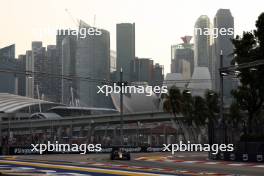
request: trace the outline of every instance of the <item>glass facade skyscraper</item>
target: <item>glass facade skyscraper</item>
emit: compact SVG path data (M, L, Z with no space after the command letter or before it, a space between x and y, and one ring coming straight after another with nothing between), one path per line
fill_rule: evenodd
M223 66L226 67L231 65L231 61L233 58L233 45L231 40L234 38L234 35L219 35L218 37L214 39L213 50L213 71L214 81L213 88L218 92L220 92L220 78L219 74L220 62L220 54L222 50L223 56ZM229 28L233 28L234 30L234 19L229 9L219 9L216 14L214 20L214 28L220 29L223 28L227 29ZM225 78L227 79L224 79L224 101L227 102L231 102L231 95L230 91L237 86L237 82L229 78Z
M209 63L209 58L210 40L210 33L208 34L207 35L206 31L210 30L210 19L205 15L201 15L197 20L195 24L194 43L194 56L195 66L204 67L208 67Z
M132 76L131 64L132 62L135 58L135 24L127 23L121 23L116 25L116 42L117 62L117 75L118 77L121 67L123 71L123 79L127 81L130 81Z
M72 79L63 79L62 82L62 91L61 89L62 96L62 100L63 104L70 105L74 105L75 103L75 99L77 99L77 89L75 76L76 74L76 50L77 40L76 36L67 36L63 39L62 44L62 70L62 74L67 77L72 77Z
M106 97L105 95L97 93L98 89L97 87L107 83L102 80L110 80L110 35L108 31L101 29L102 35L91 35L84 38L78 38L76 52L76 73L77 77L91 78L91 80L87 79L88 80L77 80L77 87L81 106L98 107L110 107L110 97ZM80 21L80 28L90 28L92 27Z
M194 69L194 57L193 44L190 43L190 42L192 38L191 36L183 36L182 39L184 43L183 43L176 45L172 45L171 48L171 73L177 73L182 74L183 77L187 79L190 79Z
M15 45L11 45L0 49L0 69L3 70L16 70L17 66L17 61L15 58ZM1 85L0 88L0 92L10 93L15 94L17 94L17 78L14 74L2 72L0 72L0 81Z

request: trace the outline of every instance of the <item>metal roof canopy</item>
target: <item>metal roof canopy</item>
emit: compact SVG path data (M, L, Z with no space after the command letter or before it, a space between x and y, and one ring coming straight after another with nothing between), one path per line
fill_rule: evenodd
M0 112L7 113L14 113L26 107L28 107L41 104L41 105L48 104L52 104L56 105L57 103L47 101L36 99L16 95L7 93L0 93Z

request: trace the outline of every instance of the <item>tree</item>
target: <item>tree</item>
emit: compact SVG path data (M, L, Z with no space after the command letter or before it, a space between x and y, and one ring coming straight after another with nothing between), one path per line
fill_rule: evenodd
M241 110L240 109L239 104L235 101L233 102L232 103L229 108L229 115L227 119L228 125L229 123L232 127L233 128L237 128L240 123L243 122L244 122L244 121Z
M174 117L176 117L178 113L181 113L182 111L183 105L182 100L182 96L180 90L175 86L174 86L169 89L169 94L162 94L163 103L163 107L164 111L173 113Z
M264 69L263 65L255 68L251 68L239 69L240 73L237 75L240 80L241 84L236 90L232 90L232 94L236 100L240 108L248 113L247 124L247 128L249 134L253 132L253 123L256 119L261 111L263 105L264 99ZM258 18L256 22L256 30L253 32L243 32L242 38L238 36L233 40L234 48L234 58L232 62L233 63L241 64L255 61L264 59L264 12Z
M183 99L183 105L182 112L185 118L184 121L185 119L185 121L189 126L192 125L194 118L195 120L194 107L194 103L193 98L190 92L186 91L183 91L182 95Z
M216 120L216 116L217 117L219 116L215 115L219 113L220 106L219 103L219 95L215 92L211 90L207 90L205 93L205 101L208 108L208 118L212 120Z
M229 109L229 113L226 119L227 124L227 127L231 133L229 136L230 141L237 141L237 137L241 137L240 132L242 132L238 129L242 129L244 136L247 132L246 133L245 120L238 103L235 101L233 101L230 106Z
M195 96L193 97L189 94L183 92L183 105L184 105L183 109L183 113L186 117L186 121L190 124L193 120L197 125L205 125L206 119L215 119L217 113L219 113L219 98L218 94L213 91L209 90L207 90L204 95L205 98L199 96Z
M177 118L177 114L181 114L180 113L184 115L184 119L181 121L183 122L189 126L189 127L194 125L199 126L203 126L207 124L207 120L209 120L209 123L213 121L217 116L216 115L219 111L219 98L217 94L213 91L209 90L206 91L205 94L204 98L200 96L192 96L190 92L191 91L186 90L181 93L181 91L176 87L174 86L169 89L169 93L167 94L163 94L161 97L163 101L163 110L166 112L170 112L174 115L175 119L178 124L181 131L183 132L183 128L182 125ZM196 138L198 133L198 132L195 133L192 128L190 129L189 129L196 143L197 140ZM184 136L184 137L186 141L185 134Z
M182 92L182 96L183 104L182 113L184 116L184 122L188 125L190 133L192 134L193 138L195 143L197 143L198 139L197 138L197 132L195 132L194 123L195 115L194 111L195 109L194 104L194 100L190 92L191 91L185 90Z
M162 94L161 97L163 100L163 109L165 112L169 112L173 114L174 118L178 125L180 129L180 130L183 134L184 139L186 142L186 137L185 137L183 129L180 121L178 120L177 115L177 114L182 113L183 105L183 99L181 92L176 86L172 86L169 90L169 93L167 94Z
M195 117L194 119L194 123L195 121L196 125L201 126L205 125L206 121L207 117L208 119L209 113L208 109L205 99L200 96L195 96L193 97L194 101L194 112L193 112Z

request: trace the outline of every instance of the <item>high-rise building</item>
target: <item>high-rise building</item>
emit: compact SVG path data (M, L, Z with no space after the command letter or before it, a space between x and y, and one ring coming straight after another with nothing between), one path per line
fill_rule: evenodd
M213 63L212 67L213 67L212 75L214 76L213 81L214 79L213 89L217 91L218 92L220 92L220 77L219 73L220 63L220 55L222 50L223 56L223 66L226 67L231 65L231 61L233 58L233 45L231 40L233 39L234 35L235 34L227 35L221 35L219 34L217 38L214 39L213 48ZM229 9L219 9L216 14L214 20L214 28L217 28L219 31L221 28L225 28L226 30L230 29L234 30L234 19ZM226 103L231 102L231 96L230 91L237 86L237 82L229 78L225 78L227 79L224 79L224 88L223 92L224 100Z
M163 66L157 63L154 65L153 74L152 85L155 85L162 86L164 79L164 70Z
M133 70L133 74L132 81L139 82L145 82L149 84L147 85L162 85L163 79L164 79L163 70L163 66L158 64L154 64L153 60L152 60L148 58L137 58L137 56L131 64L131 69Z
M171 68L171 73L175 73L180 72L178 71L181 69L177 68L178 67L177 65L176 56L175 58L176 54L175 54L178 47L177 45L172 45L171 48L171 66L170 64Z
M27 53L26 52L27 57L26 62L27 70L29 74L27 76L27 86L28 92L30 97L34 98L38 97L37 92L36 90L40 83L41 81L41 76L43 75L37 74L35 73L38 72L43 71L39 69L43 66L37 64L41 64L41 63L45 57L45 50L42 46L42 42L40 41L33 41L31 45L31 51ZM36 64L36 60L38 60L37 62ZM37 68L35 67L36 65L37 67ZM37 84L38 86L36 86Z
M205 15L201 15L197 20L195 24L194 41L194 56L195 66L202 67L208 67L209 63L209 57L210 39L210 33L206 33L209 29L210 31L210 19Z
M110 97L106 97L104 94L98 93L97 94L98 90L97 86L101 86L107 84L105 80L109 80L110 76L110 35L108 31L101 29L97 29L101 31L101 35L90 35L84 38L78 37L76 52L76 73L77 77L88 78L85 80L79 79L77 84L78 94L81 106L100 107L110 107L111 102ZM81 21L80 24L80 28L93 28Z
M132 76L131 75L132 71L130 66L131 62L135 59L135 24L127 23L121 23L116 25L116 42L117 62L117 72L120 72L121 67L123 71L123 79L127 81L130 81Z
M61 89L62 94L62 97L61 97L63 104L72 105L74 105L76 101L75 101L77 98L77 83L75 78L76 74L76 50L77 40L76 36L67 36L63 39L62 44L62 75L67 76L65 77L69 77L72 79L63 79L62 82L62 86L61 84L62 90Z
M112 50L110 52L110 72L112 72L116 71L116 51Z
M26 52L25 59L26 60L25 64L26 76L26 96L32 97L55 102L60 102L59 90L58 85L58 75L56 71L57 69L56 61L57 59L57 51L55 45L48 45L47 48L43 47L41 41L32 41L32 50Z
M116 51L112 50L110 52L110 80L117 82L118 81L117 78L119 77L116 75L121 73L119 72L117 72L116 69L117 69L116 66L116 61L117 63L116 58Z
M75 58L76 46L73 46L77 44L72 40L77 40L77 36L76 35L72 35L74 32L74 30L66 29L62 29L57 31L56 40L56 58L53 59L52 62L53 63L52 74L60 75L64 75L63 66L64 70L68 70L68 71L64 72L66 73L70 70L67 69L69 68L70 66L72 71L73 69L75 66L76 61L73 62L66 59L70 59L72 60ZM68 100L64 99L64 97L68 97L68 90L69 90L68 86L72 87L71 86L70 83L67 87L69 80L63 79L62 77L60 78L54 78L53 81L57 90L57 98L60 97L60 98L59 102L68 104L69 102ZM64 55L66 58L65 62L63 63L64 58L63 57L63 45L64 45ZM66 52L66 48L70 50ZM64 43L63 42L64 38L65 39ZM67 65L69 64L74 64L72 65ZM66 91L63 90L67 89L66 90Z
M33 51L30 50L26 51L26 96L29 97L34 98L34 81L33 77L34 67L34 61L32 56L32 52Z
M59 64L57 53L57 49L56 45L49 45L47 46L46 57L46 61L48 66L45 71L46 72L50 75L47 79L47 89L48 91L46 93L45 100L51 101L54 102L61 103L61 87L60 82L61 84L61 78L57 77L62 74L58 71L60 67Z
M25 75L26 69L26 55L19 55L18 57L17 64L17 68L18 66L17 70L22 73L24 74L19 74L17 75L18 79L18 95L25 96L26 96L26 73Z
M26 90L25 92L26 96L43 99L49 101L61 103L63 98L62 94L63 90L69 90L65 87L62 88L62 80L66 80L68 79L63 79L62 66L63 59L65 60L64 65L65 74L69 77L73 75L75 70L75 60L71 62L71 58L75 59L75 53L73 45L77 45L71 41L69 47L67 44L68 36L63 36L63 39L57 34L57 42L60 47L60 51L56 45L48 45L47 48L43 47L41 41L32 41L32 50L27 51L25 56L26 84ZM64 49L65 53L64 54L64 59L62 52L63 51L62 44L61 45L58 43L62 42L65 38L64 44L65 43ZM70 94L68 94L63 97L70 97ZM63 103L68 104L64 100ZM71 85L74 82L71 80Z
M13 45L10 45L0 49L0 59L2 57L9 58L13 58L14 60L15 56L15 44L11 44Z
M0 70L4 70L1 72L0 73L0 92L8 93L17 94L18 88L18 80L16 74L12 73L9 72L16 71L17 71L17 61L15 58L15 45L11 45L0 49ZM7 72L5 72L6 69Z
M42 42L36 41L37 42L32 42L32 58L34 62L34 72L33 77L34 83L33 87L34 93L34 98L45 99L47 98L50 93L48 90L49 90L48 85L49 87L49 79L50 77L46 75L49 73L50 64L48 62L46 52L46 48L42 46Z
M191 36L184 36L183 38L182 36L183 43L171 46L171 73L175 73L184 74L183 77L186 79L190 79L191 74L192 75L194 68L194 59L193 44L190 43L190 42L192 38Z
M191 80L190 81L187 88L191 90L193 95L204 96L205 91L208 89L212 90L212 84L211 77L208 66L209 68L210 51L210 40L211 34L210 29L211 31L210 21L207 15L201 15L197 20L194 27L194 69Z
M57 31L56 40L56 59L52 61L55 67L56 66L52 71L53 74L59 75L63 75L63 70L62 66L63 59L63 41L66 37L67 38L64 44L65 45L64 48L65 48L64 51L68 52L65 49L73 46L73 39L77 40L77 36L73 36L72 34L73 30L66 29L62 29ZM56 88L58 89L57 94L58 92L58 97L60 97L60 102L68 104L68 102L66 99L64 102L64 97L67 97L67 93L68 91L63 92L64 88L63 86L67 84L68 80L66 80L61 77L62 78L58 78L54 79L54 83L56 84ZM67 67L71 67L75 67L74 65L72 66L68 66L66 65L70 62L65 61L63 65L65 65L63 67L66 67L65 69L67 70ZM70 55L70 57L67 56L67 59L71 58L72 60L73 56L73 52L71 48ZM70 43L69 45L65 43ZM67 87L66 87L67 91L68 89ZM73 49L76 50L76 49L77 48ZM64 94L64 93L66 92L66 94ZM64 80L64 84L63 82Z
M131 66L134 66L133 70L134 74L134 78L133 81L142 82L148 82L150 84L152 83L153 71L153 60L152 60L148 58L136 58L135 60L134 58L134 63L131 63Z

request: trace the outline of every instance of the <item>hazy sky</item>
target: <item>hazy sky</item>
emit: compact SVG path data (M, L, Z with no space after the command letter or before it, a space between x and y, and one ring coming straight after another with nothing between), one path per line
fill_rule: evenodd
M55 36L50 34L38 35L34 32L37 29L56 29L57 27L66 28L76 28L76 25L70 16L65 10L67 8L75 19L81 19L92 25L94 24L94 16L96 13L96 26L110 31L111 35L111 49L115 50L115 40L116 23L127 22L135 22L136 26L136 56L141 57L152 58L154 61L165 65L165 72L170 72L170 46L181 42L180 37L186 35L193 35L193 29L196 19L201 15L208 15L211 21L219 8L229 8L235 20L235 34L240 34L245 31L254 29L255 22L259 14L264 11L264 0L258 0L243 1L235 0L1 0L0 13L1 22L0 43L0 47L15 43L16 45L16 54L24 54L26 50L31 49L31 41L36 40L40 40L44 42L44 46L51 44L55 44Z

